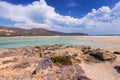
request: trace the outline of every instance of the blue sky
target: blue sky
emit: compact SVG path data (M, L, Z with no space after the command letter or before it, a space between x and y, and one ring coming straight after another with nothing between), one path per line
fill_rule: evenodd
M12 27L27 28L25 29L34 28L42 28L64 32L82 32L92 34L115 34L120 33L120 1L118 0L1 0L0 3L0 25L2 25Z

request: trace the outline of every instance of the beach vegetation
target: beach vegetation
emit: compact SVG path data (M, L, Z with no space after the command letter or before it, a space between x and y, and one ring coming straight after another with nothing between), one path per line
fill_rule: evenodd
M70 57L64 56L63 57L59 56L57 57L51 58L54 64L55 63L61 63L63 65L72 65L72 62Z

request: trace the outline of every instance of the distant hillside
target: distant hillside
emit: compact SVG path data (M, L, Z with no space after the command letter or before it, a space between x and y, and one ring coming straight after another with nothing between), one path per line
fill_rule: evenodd
M89 34L79 33L65 33L61 32L53 31L48 30L39 28L26 29L18 28L12 28L8 27L0 26L0 36L54 36L58 35L61 36L67 36L76 35L76 36L80 35L81 36L87 35Z

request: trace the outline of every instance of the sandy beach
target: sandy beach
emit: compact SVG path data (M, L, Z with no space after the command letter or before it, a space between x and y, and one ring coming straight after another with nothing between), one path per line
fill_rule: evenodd
M87 76L91 78L93 80L119 80L120 76L120 74L117 72L116 71L114 68L114 66L119 65L120 65L120 61L119 63L120 59L120 55L118 55L116 60L112 63L111 62L97 63L86 63L84 62L80 64L80 65L84 70Z
M86 40L94 42L95 44L99 43L112 45L119 46L117 47L109 48L109 46L104 48L105 49L113 51L115 50L119 50L120 48L120 36L76 36L72 37L68 37L71 38L78 40Z
M85 40L98 41L103 42L111 44L115 44L120 45L120 36L79 36L77 37L73 37L76 39L81 39Z

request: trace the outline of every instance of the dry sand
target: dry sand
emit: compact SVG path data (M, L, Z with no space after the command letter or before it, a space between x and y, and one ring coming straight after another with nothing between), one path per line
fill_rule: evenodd
M97 63L88 63L82 62L80 65L83 69L85 72L87 76L88 77L92 79L93 80L120 80L120 73L117 72L115 68L114 70L114 66L120 65L120 55L116 57L118 58L113 62L111 64L111 62Z

